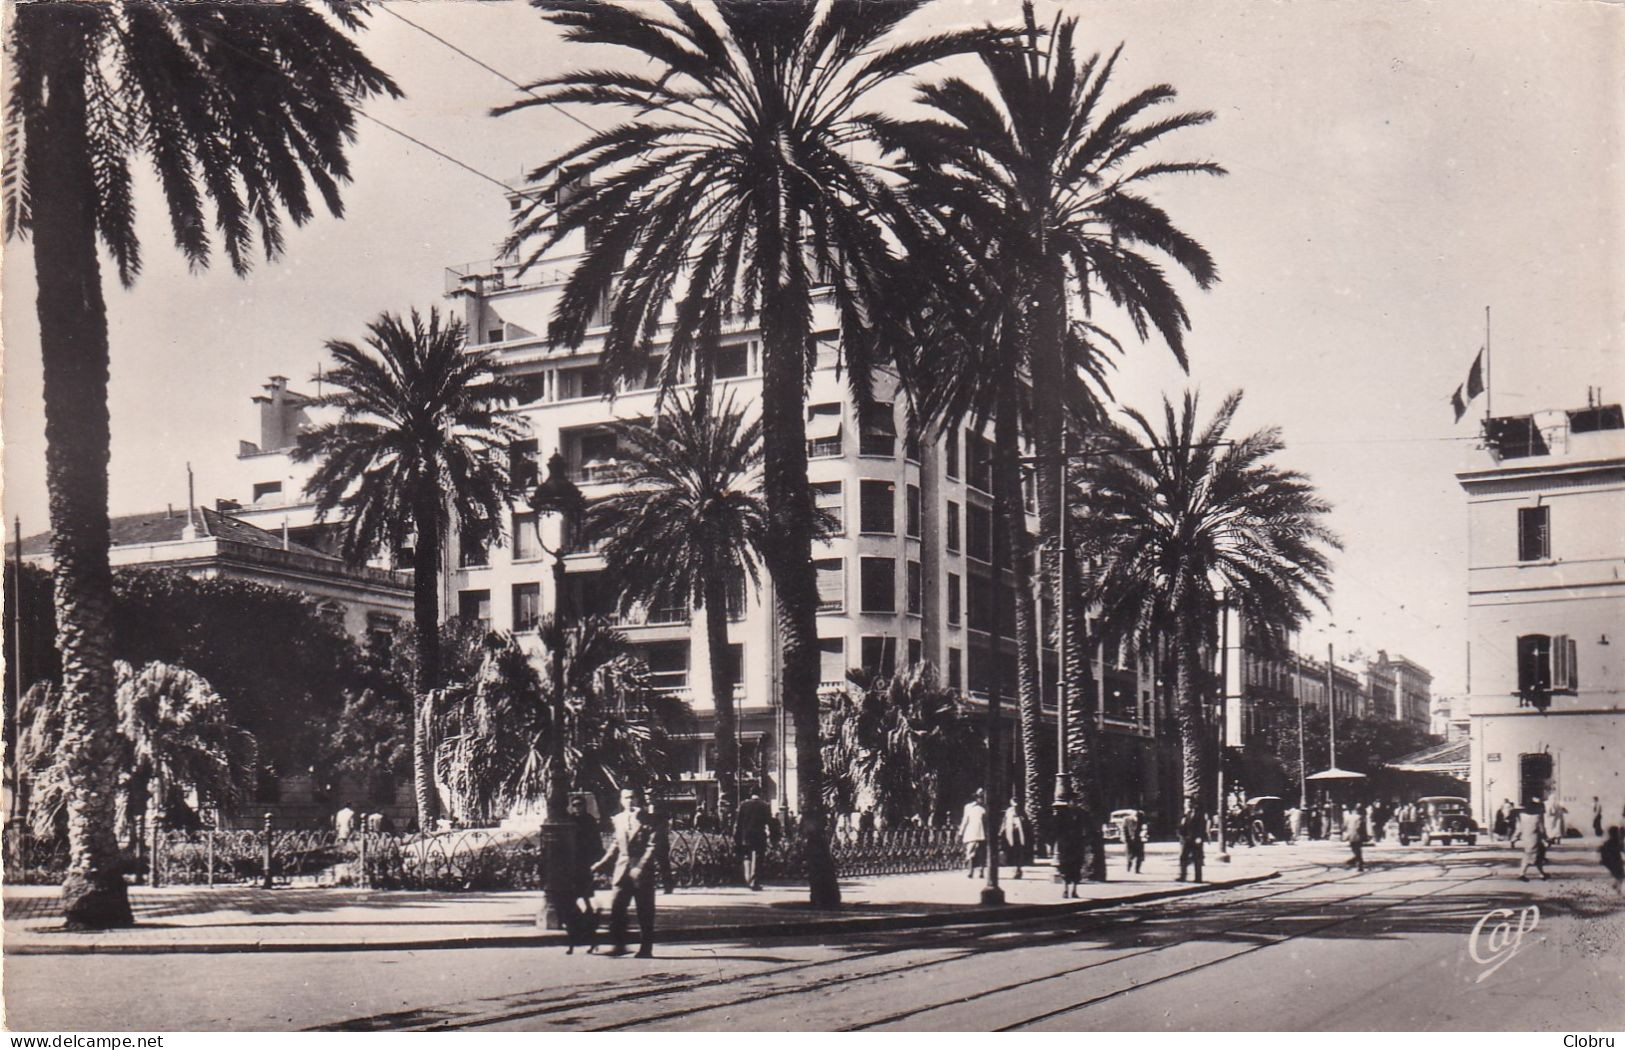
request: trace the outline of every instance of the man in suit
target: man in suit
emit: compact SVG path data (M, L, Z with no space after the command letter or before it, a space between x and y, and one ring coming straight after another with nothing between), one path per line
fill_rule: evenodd
M761 860L769 845L772 816L771 809L758 793L752 793L750 798L741 803L737 812L734 831L736 847L743 866L744 881L753 890L761 890L760 869Z
M1184 805L1184 811L1176 829L1181 844L1179 881L1185 882L1189 871L1194 867L1194 882L1203 882L1202 876L1206 830L1205 821L1198 809L1195 798L1186 798Z
M641 793L627 788L620 794L622 810L612 818L612 842L606 853L593 867L594 872L613 866L611 881L614 892L611 911L610 933L613 944L610 956L626 955L628 905L635 903L640 935L639 958L652 958L656 882L655 859L659 844L658 829L654 822L643 818Z

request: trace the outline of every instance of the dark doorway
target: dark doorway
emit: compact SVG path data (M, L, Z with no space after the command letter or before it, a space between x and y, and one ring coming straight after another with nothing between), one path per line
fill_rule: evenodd
M1548 753L1520 754L1520 802L1526 806L1533 799L1544 799L1553 778L1553 757Z

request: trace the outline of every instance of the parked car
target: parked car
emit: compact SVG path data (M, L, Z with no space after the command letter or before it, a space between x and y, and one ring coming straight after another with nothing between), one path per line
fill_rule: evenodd
M1290 841L1291 836L1286 815L1286 804L1279 796L1257 796L1248 799L1247 804L1252 813L1252 829L1255 841L1261 844Z
M1437 842L1448 844L1459 840L1470 845L1476 844L1479 828L1471 815L1471 809L1467 799L1454 796L1429 796L1416 801L1414 819L1399 821L1399 840L1402 845L1407 845L1412 841L1420 841L1429 846Z
M1102 836L1106 842L1122 842L1122 822L1128 815L1138 812L1133 808L1123 808L1112 811L1107 822L1102 825Z

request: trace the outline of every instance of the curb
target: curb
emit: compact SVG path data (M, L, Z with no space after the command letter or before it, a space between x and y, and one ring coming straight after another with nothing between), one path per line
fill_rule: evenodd
M658 935L658 944L754 938L776 938L989 924L1092 911L1196 895L1260 883L1281 877L1278 871L1262 875L1138 893L1116 898L987 908L975 907L955 911L878 916L846 916L830 918L677 928ZM244 953L323 953L369 951L419 951L461 949L493 949L562 946L568 942L562 930L497 936L340 943L264 940L229 942L59 945L43 944L5 945L3 956L207 954Z

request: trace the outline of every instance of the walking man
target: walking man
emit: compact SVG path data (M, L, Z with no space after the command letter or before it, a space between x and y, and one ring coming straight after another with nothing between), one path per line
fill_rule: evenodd
M967 878L976 878L978 869L986 869L986 810L983 804L984 792L977 788L972 799L964 806L960 830L961 838L967 862Z
M1030 843L1030 835L1026 818L1016 800L1012 798L1004 814L1001 829L1001 836L1006 852L1006 859L1015 866L1014 878L1018 879L1022 878L1025 855Z
M1519 816L1514 839L1521 844L1523 852L1518 877L1522 881L1528 882L1527 872L1531 864L1538 870L1543 880L1550 878L1545 870L1546 850L1546 837L1543 811L1539 799L1532 799Z
M743 866L744 881L754 892L763 889L760 879L760 870L762 859L769 845L769 830L772 819L771 809L758 793L753 792L750 798L740 804L735 823L734 834L737 851Z
M1349 864L1357 867L1358 871L1364 872L1363 850L1366 834L1364 819L1360 809L1356 808L1350 811L1350 816L1345 823L1345 839L1351 849L1351 857Z
M1594 795L1593 802L1593 813L1592 826L1594 835L1600 838L1605 834L1603 822L1603 808L1598 797Z
M1140 873L1144 858L1144 846L1143 815L1136 809L1125 815L1121 823L1121 832L1125 846L1127 871L1136 874Z
M657 827L642 817L642 795L634 789L624 789L620 795L622 810L612 818L612 842L606 853L594 866L595 873L613 864L611 881L614 891L611 913L610 931L612 943L611 956L624 956L626 952L628 908L635 903L640 936L639 958L652 958L655 914L655 874L654 861L658 845Z
M1195 798L1186 798L1184 805L1184 810L1177 829L1181 845L1179 882L1186 881L1187 871L1194 867L1194 882L1202 882L1203 857L1206 838L1205 821L1198 810Z

